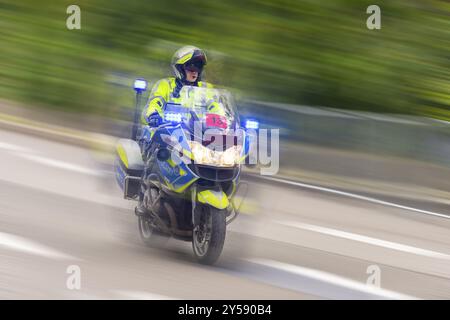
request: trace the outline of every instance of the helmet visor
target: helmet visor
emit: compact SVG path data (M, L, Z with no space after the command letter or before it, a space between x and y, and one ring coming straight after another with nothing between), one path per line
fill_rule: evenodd
M196 72L200 73L202 70L204 65L203 61L199 60L197 61L191 61L185 64L184 67L185 70L191 72Z

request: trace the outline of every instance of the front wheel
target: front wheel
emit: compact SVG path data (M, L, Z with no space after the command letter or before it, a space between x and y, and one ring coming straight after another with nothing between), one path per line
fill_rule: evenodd
M194 226L192 243L193 245L193 249L195 256L200 263L210 265L216 262L222 251L226 234L226 214L225 210L220 210L209 206L205 206L202 211L198 225Z

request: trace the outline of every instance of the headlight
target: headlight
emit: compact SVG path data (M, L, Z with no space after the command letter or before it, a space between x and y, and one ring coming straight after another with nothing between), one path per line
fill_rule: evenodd
M190 141L189 145L194 158L194 162L197 164L209 165L213 166L226 167L231 167L239 163L242 146L233 146L224 151L215 151L202 145L201 143L194 141Z

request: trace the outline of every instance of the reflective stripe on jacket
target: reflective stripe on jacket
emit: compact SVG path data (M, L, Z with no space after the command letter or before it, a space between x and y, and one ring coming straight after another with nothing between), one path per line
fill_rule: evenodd
M174 97L173 94L177 86L175 77L170 77L159 80L152 88L148 102L142 114L141 119L142 124L148 124L148 118L152 113L157 112L163 118L163 108L166 102L170 101L175 103L180 100L180 98ZM200 87L214 88L212 84L205 82L200 81L196 84Z

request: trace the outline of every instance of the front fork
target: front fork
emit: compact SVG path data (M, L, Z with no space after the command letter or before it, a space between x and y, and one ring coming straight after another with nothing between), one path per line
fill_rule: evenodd
M220 210L227 210L227 224L231 223L239 214L243 203L247 195L248 189L248 184L244 182L240 182L236 188L235 192L232 193L229 198L227 194L221 189L213 191L208 189L200 190L195 183L191 188L192 214L192 224L194 227L198 225L199 219L201 212L199 205L205 205L213 207Z
M196 214L197 194L197 186L194 182L194 184L191 189L191 193L192 209L192 224L194 230L198 224L198 215Z

